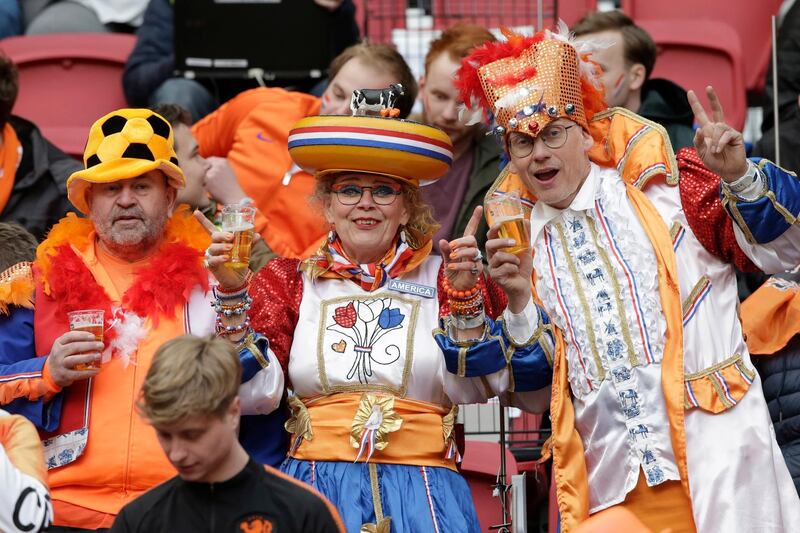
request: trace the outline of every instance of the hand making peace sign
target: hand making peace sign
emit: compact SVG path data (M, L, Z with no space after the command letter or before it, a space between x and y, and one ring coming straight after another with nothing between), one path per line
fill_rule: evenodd
M483 213L483 207L477 205L465 229L463 236L448 242L442 238L439 242L439 246L448 280L453 289L460 290L465 290L475 286L483 269L482 256L474 236L481 220Z
M710 119L694 91L688 91L688 99L700 127L696 132L694 139L694 144L697 151L704 164L712 171L720 176L725 182L729 183L743 176L746 172L748 167L742 134L726 123L722 106L713 87L707 86L706 91L711 107L712 118Z

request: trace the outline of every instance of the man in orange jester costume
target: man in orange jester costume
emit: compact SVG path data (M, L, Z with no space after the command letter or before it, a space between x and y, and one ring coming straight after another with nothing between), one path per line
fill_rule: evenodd
M706 88L712 111L708 114L693 91L688 96L699 125L693 148L672 153L664 128L622 108L606 109L589 43L575 43L563 23L557 32L544 31L529 37L510 35L509 41L484 45L465 58L458 76L462 99L473 109L482 108L494 115L511 163L488 194L501 195L517 190L530 203L530 249L515 255L505 251L514 241L499 237L497 224L491 228L486 246L490 274L509 296L497 358L508 354L508 347L525 346L543 326L552 327L556 336L550 409L553 430L551 444L562 532L573 531L582 520L621 508L631 512L651 530L681 532L754 531L778 533L800 531L800 504L773 433L760 381L752 365L737 313L738 300L733 265L778 273L800 263L800 180L766 160L747 160L741 134L728 125L714 90ZM522 408L537 409L521 394L512 397ZM527 392L520 382L514 392Z
M161 116L144 109L122 109L102 117L91 127L84 156L85 169L73 173L67 183L70 202L88 218L69 215L56 224L38 249L34 270L36 284L32 328L36 356L10 364L11 374L0 378L6 400L16 398L6 409L23 414L41 429L54 509L54 531L92 530L110 527L120 508L147 490L173 476L175 471L162 453L153 430L134 413L134 402L156 349L166 341L186 333L204 335L214 331L214 315L210 305L208 278L203 263L203 251L210 241L198 222L187 211L174 212L176 190L186 183L174 153L172 128ZM86 309L104 310L104 340L99 343L91 332L69 331L68 312ZM12 333L20 339L26 332L18 330Z

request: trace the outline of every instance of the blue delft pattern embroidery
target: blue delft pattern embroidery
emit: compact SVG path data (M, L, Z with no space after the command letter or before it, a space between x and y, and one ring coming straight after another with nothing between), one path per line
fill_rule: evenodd
M652 449L648 445L653 438L652 429L641 420L645 413L643 398L637 392L638 384L629 355L627 346L622 335L621 313L614 298L610 278L619 274L614 270L608 271L600 253L592 238L588 238L589 230L583 217L564 216L564 222L570 233L570 250L562 253L570 253L577 259L575 263L579 270L580 283L586 292L595 318L598 348L603 363L608 369L611 381L617 392L620 409L625 416L629 442L640 458L640 463L649 485L657 485L665 480L665 473L659 465L659 455L657 449ZM590 367L590 360L587 356L584 360L584 366Z
M88 437L88 428L82 428L74 431L47 439L42 442L44 449L47 468L52 469L68 464L74 461L83 454Z

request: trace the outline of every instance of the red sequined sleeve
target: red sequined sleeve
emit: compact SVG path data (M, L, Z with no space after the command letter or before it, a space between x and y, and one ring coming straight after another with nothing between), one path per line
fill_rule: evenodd
M298 270L299 261L295 259L277 258L270 262L256 274L250 288L250 294L253 300L250 312L251 326L255 331L264 335L268 338L271 348L280 362L285 375L288 375L289 352L298 320L298 316L303 290L302 274Z
M723 207L720 197L720 178L705 166L694 148L682 148L676 155L680 177L679 186L681 201L686 218L693 232L703 246L712 254L721 260L734 265L741 271L752 272L759 270L739 247L736 241L732 221Z
M481 275L485 314L494 320L501 314L507 305L507 297L500 287L488 276L484 272ZM450 315L449 302L443 287L444 277L444 266L440 267L437 279L437 291L440 307L440 316Z

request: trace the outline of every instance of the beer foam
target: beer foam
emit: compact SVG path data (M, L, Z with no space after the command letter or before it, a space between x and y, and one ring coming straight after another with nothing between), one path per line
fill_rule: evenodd
M223 224L222 231L231 232L235 232L254 231L254 224L244 224L242 225L230 226Z
M513 215L507 216L502 216L498 217L494 220L493 225L500 224L501 224L508 221L515 221L520 219L524 219L524 215L522 214L517 214Z

